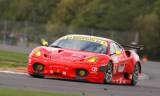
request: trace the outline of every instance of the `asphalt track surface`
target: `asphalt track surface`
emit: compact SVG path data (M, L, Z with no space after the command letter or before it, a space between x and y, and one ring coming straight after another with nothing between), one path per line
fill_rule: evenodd
M96 84L85 82L71 81L67 80L51 79L47 79L33 78L27 75L19 74L0 73L0 88L12 88L28 90L37 90L51 92L71 93L82 94L79 96L160 96L160 63L158 62L149 62L143 65L142 64L143 71L146 75L147 73L149 77L149 79L141 80L139 82L137 85L138 86L120 85L114 85L100 84Z

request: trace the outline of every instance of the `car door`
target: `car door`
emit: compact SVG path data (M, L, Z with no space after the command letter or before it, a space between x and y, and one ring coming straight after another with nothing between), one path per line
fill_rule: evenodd
M114 64L113 67L114 65L113 73L115 74L119 73L123 73L123 72L125 68L125 61L124 57L123 50L120 45L119 45L115 42L111 42L110 45L110 55Z
M118 52L118 54L117 54L119 58L118 70L116 70L120 73L123 73L125 71L126 63L126 57L124 53L125 53L123 49L119 44L115 42L116 52Z

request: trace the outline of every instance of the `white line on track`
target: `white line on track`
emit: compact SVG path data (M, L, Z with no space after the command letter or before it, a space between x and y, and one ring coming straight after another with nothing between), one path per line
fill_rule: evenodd
M29 75L26 73L19 72L9 71L0 71L0 73L7 73L12 74L25 75Z

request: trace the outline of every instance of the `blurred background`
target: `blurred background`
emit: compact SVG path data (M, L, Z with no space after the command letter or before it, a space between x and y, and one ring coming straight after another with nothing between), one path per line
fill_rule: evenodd
M129 44L134 42L141 45L144 45L144 49L143 52L140 52L140 55L147 56L151 60L160 60L160 4L160 0L0 0L0 46L16 46L26 48L32 48L40 44L40 39L42 38L47 39L50 43L58 38L67 34L85 34L99 36L109 38L114 40L123 44Z

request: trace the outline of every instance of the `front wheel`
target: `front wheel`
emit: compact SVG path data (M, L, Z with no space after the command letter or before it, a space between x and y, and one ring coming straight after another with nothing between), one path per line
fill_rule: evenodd
M105 73L105 78L104 79L105 83L111 83L112 82L113 72L113 65L110 61L107 65Z
M139 64L136 64L134 70L134 71L132 75L131 85L135 86L137 84L139 76L139 73L140 69Z

